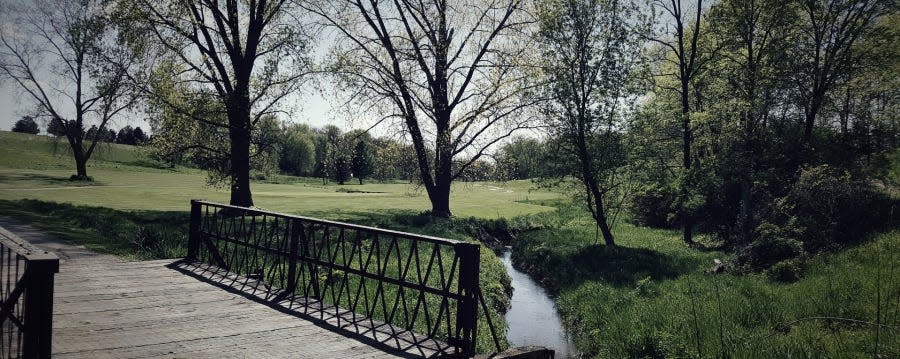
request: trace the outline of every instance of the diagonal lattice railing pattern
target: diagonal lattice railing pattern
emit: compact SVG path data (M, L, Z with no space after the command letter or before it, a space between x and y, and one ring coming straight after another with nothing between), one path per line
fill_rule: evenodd
M389 341L398 349L424 356L452 354L471 356L474 352L477 324L479 249L477 244L342 223L192 200L191 227L188 260L199 264L207 275L228 286L259 298L328 322L338 327L383 343Z

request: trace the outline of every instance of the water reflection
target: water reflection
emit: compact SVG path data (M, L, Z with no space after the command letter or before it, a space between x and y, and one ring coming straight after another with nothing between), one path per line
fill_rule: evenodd
M575 354L574 344L563 328L561 321L556 311L554 303L543 288L526 274L513 268L511 258L511 253L508 249L502 254L501 259L512 280L514 290L511 300L511 307L505 316L509 327L507 331L507 338L512 346L540 345L555 350L557 358L566 358Z

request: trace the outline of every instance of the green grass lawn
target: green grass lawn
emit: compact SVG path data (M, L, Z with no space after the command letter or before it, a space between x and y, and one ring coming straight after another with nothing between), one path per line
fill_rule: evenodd
M438 220L417 214L430 208L423 188L404 183L324 185L316 179L279 176L252 184L255 205L269 210L342 220L405 231L462 239L493 233L518 233L513 242L515 263L538 277L556 296L558 309L585 356L614 358L703 357L900 357L900 230L884 233L842 252L815 256L807 262L804 276L794 284L775 283L762 274L706 274L715 259L728 260L732 254L715 249L691 249L682 244L679 232L638 227L619 221L614 230L619 247L604 247L586 212L551 192L534 189L529 181L498 183L456 183L451 197L454 220ZM95 182L68 182L75 166L67 156L64 143L56 144L44 137L0 132L0 214L13 216L96 250L137 259L184 256L186 242L188 201L194 197L227 203L228 190L207 186L204 172L186 168L168 169L153 162L139 148L106 144L87 169ZM503 307L508 279L495 256L482 256L482 280L491 308ZM489 348L487 337L479 337L479 348Z
M69 182L68 178L74 171L74 163L65 151L67 144L63 142L57 144L45 137L0 131L0 199L10 200L29 199L129 210L187 211L190 199L197 198L227 203L229 196L228 189L207 186L205 173L194 169L179 168L173 170L154 165L138 147L104 144L101 151L89 162L88 173L96 181L85 183ZM423 187L404 183L375 183L338 185L334 184L323 185L318 180L281 177L280 183L254 182L251 188L256 206L270 210L312 216L347 219L352 218L355 214L388 210L409 210L420 212L431 208ZM503 183L458 183L454 185L451 205L455 215L461 217L500 218L547 211L553 208L524 202L554 198L558 195L545 191L534 191L529 181L514 181Z
M98 251L133 259L171 258L184 256L186 252L189 199L198 198L228 203L228 189L208 186L203 171L186 168L169 169L149 159L142 149L129 146L104 144L89 164L87 173L95 179L90 182L72 182L68 180L74 167L64 143L44 137L0 131L0 214L16 217L46 231ZM471 240L474 232L480 221L546 212L554 208L528 202L558 197L555 193L533 190L529 181L502 183L457 183L451 199L456 218L452 221L431 219L417 214L431 208L422 188L407 183L323 184L319 180L274 175L270 180L254 182L252 187L255 204L264 209L316 217L343 220L393 229L457 239ZM481 264L481 284L495 324L503 331L505 325L500 314L508 300L509 279L499 260L484 247ZM484 352L494 347L485 323L481 323L477 347Z

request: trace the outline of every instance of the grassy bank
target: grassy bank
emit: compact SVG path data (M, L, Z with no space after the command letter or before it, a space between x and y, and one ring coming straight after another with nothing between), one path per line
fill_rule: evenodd
M576 345L586 356L610 358L639 357L898 357L900 351L900 231L885 232L862 245L836 254L820 255L808 261L805 275L796 283L784 284L773 282L763 275L708 274L714 258L728 260L730 255L716 250L689 249L683 245L678 232L635 227L621 222L615 230L619 247L610 249L599 244L589 219L563 206L554 216L556 223L546 228L521 234L514 245L514 262L543 281L557 296L557 306L567 326L575 335Z

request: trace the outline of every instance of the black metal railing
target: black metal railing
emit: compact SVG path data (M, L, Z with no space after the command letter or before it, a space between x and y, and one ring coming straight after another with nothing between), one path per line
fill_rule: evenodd
M312 316L382 343L390 342L399 349L425 356L473 356L478 329L479 279L480 248L478 244L362 226L193 200L191 204L191 218L187 263L192 263L218 282L271 303Z
M54 276L59 270L59 259L53 254L39 249L0 227L0 302L0 352L2 358L50 358L51 350L53 289Z

